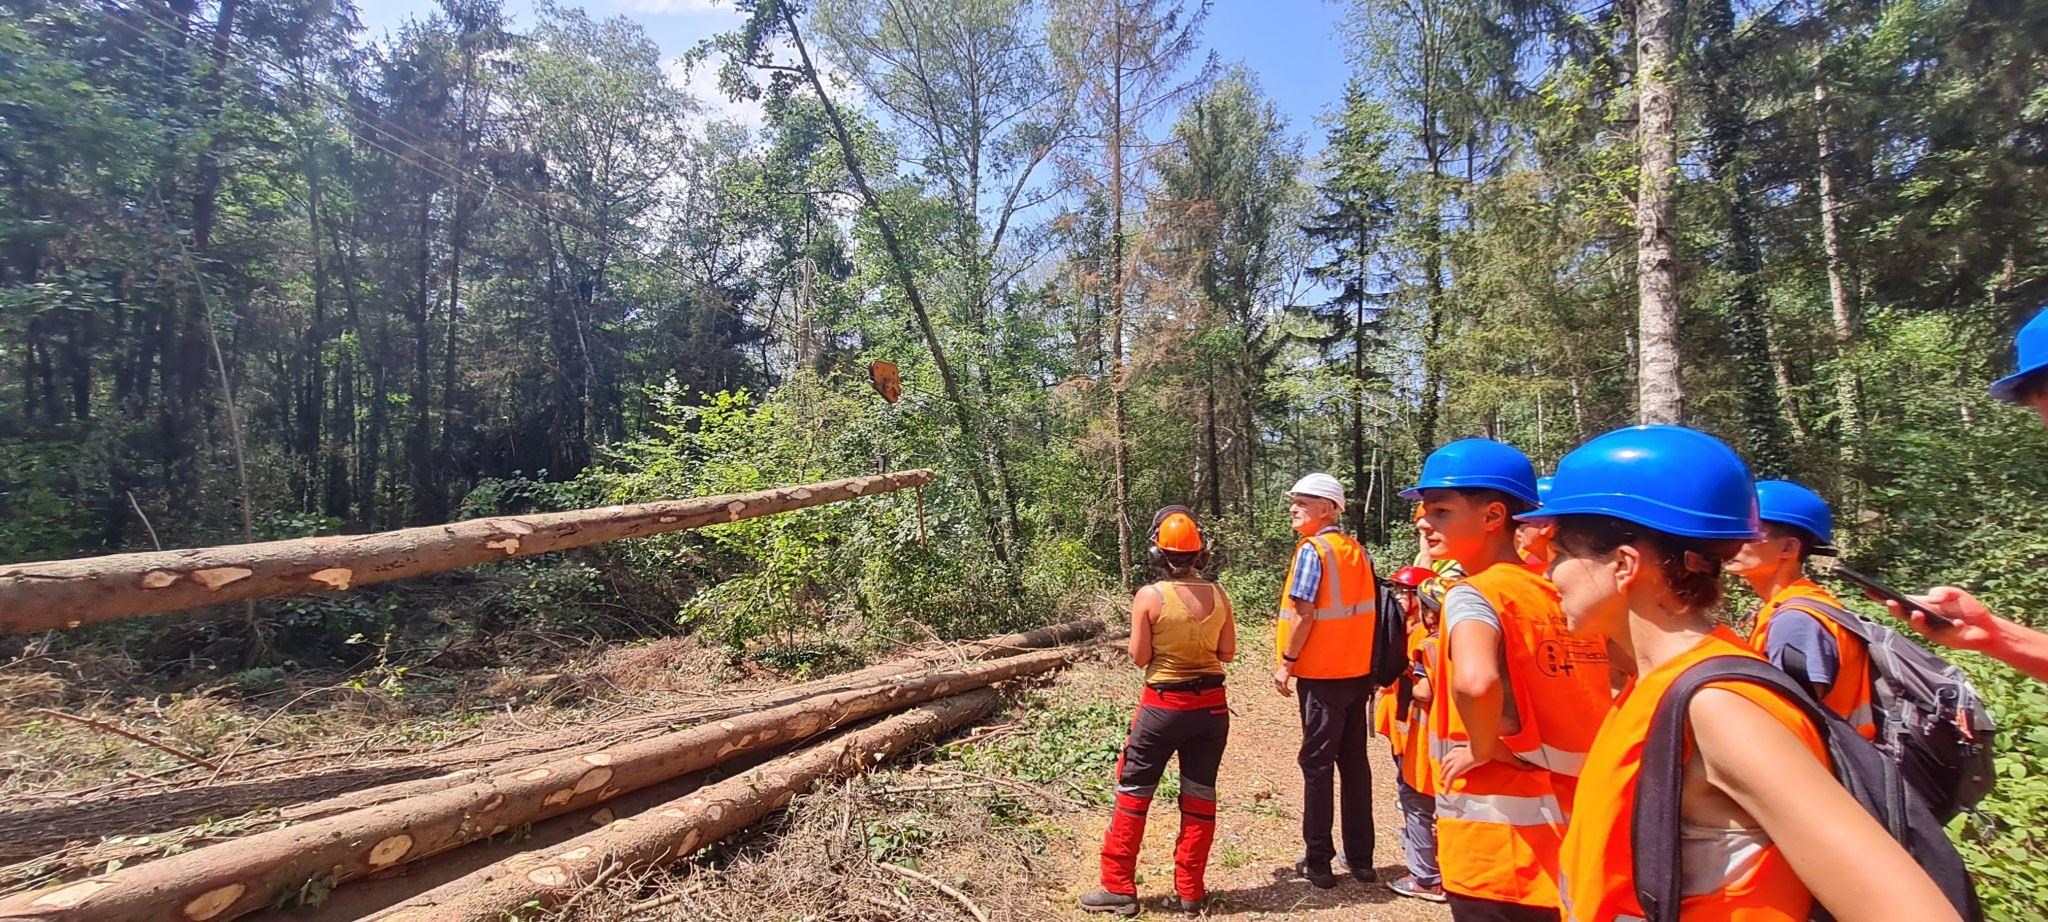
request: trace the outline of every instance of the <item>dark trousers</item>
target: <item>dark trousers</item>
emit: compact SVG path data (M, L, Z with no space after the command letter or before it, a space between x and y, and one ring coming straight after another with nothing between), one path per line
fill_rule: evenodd
M1512 903L1482 899L1449 893L1446 899L1454 922L1554 922L1559 918L1560 910L1556 908L1536 907Z
M1197 902L1206 896L1204 876L1214 836L1217 795L1215 785L1228 735L1229 712L1220 676L1216 683L1197 682L1195 688L1145 688L1119 761L1115 808L1101 854L1101 884L1108 892L1135 895L1136 863L1151 802L1170 758L1178 757L1180 776L1179 805L1181 822L1175 850L1175 886L1180 898Z
M1304 737L1298 757L1304 784L1303 834L1306 862L1311 868L1327 869L1336 853L1332 835L1333 813L1340 825L1347 859L1354 868L1371 869L1374 844L1371 779L1367 751L1369 714L1374 690L1367 676L1347 679L1297 679L1296 690Z

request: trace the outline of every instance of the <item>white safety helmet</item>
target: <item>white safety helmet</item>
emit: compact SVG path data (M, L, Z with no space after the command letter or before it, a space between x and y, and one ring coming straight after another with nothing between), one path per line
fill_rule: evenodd
M1342 512L1346 505L1344 487L1337 479L1326 473L1317 472L1305 475L1288 491L1289 495L1309 496L1327 499L1335 504L1337 511Z

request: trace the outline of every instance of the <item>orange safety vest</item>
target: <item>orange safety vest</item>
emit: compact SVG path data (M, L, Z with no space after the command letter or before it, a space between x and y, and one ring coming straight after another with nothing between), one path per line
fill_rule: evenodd
M1432 757L1427 725L1429 709L1441 695L1434 676L1435 662L1440 645L1436 636L1418 624L1411 632L1408 639L1409 660L1413 664L1420 665L1431 686L1432 705L1425 705L1419 702L1411 704L1408 722L1402 727L1402 741L1395 747L1402 757L1401 774L1408 786L1422 794L1435 796L1438 769Z
M1823 705L1846 720L1866 739L1875 740L1877 731L1872 703L1873 685L1868 649L1861 639L1847 632L1833 618L1799 605L1799 610L1813 616L1831 636L1838 652L1837 674L1828 692L1820 701ZM1758 612L1749 639L1750 646L1764 653L1771 619L1788 603L1804 597L1836 610L1846 608L1833 594L1809 579L1802 578L1775 594Z
M1296 556L1303 544L1314 546L1322 564L1321 578L1311 610L1315 623L1291 673L1298 678L1337 679L1362 677L1370 672L1376 605L1376 584L1369 556L1355 539L1334 531L1303 539L1297 544ZM1276 660L1282 657L1289 643L1295 604L1282 588L1281 617L1276 620ZM1284 587L1291 587L1295 577L1293 560Z
M1392 754L1398 756L1402 753L1407 737L1407 722L1398 718L1398 689L1400 679L1378 690L1373 715L1373 729L1375 733L1388 739ZM1409 632L1406 639L1406 650L1412 659L1416 632L1421 630L1420 624L1411 619L1408 624Z
M1463 580L1483 595L1501 618L1506 682L1521 728L1501 741L1526 765L1493 762L1477 766L1454 783L1437 785L1439 852L1446 890L1466 896L1532 906L1557 907L1558 852L1577 775L1611 703L1605 640L1568 637L1555 586L1519 565L1497 563ZM1439 766L1450 749L1470 739L1454 704L1431 709L1432 743ZM1437 687L1447 690L1455 686L1456 666L1445 641Z
M1723 626L1688 651L1632 682L1606 721L1586 761L1562 855L1564 922L1593 922L1642 917L1645 912L1634 894L1632 816L1642 751L1657 705L1685 669L1709 657L1735 655L1762 659ZM1678 912L1685 922L1805 922L1812 907L1812 895L1762 829L1749 830L1711 830L1682 836L1682 901ZM1818 760L1827 763L1826 749L1816 729L1797 708L1764 688L1743 681L1710 684L1756 703L1801 739Z
M1374 734L1387 738L1390 742L1392 751L1397 755L1401 750L1403 733L1402 724L1397 720L1398 700L1393 686L1387 686L1378 690L1375 701L1372 726Z

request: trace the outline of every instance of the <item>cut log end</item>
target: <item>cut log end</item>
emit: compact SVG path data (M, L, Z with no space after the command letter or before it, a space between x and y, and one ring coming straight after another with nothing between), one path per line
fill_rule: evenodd
M228 566L211 568L194 571L190 576L211 591L218 592L222 587L252 577L254 571L245 567Z
M346 590L350 587L354 572L350 569L337 567L320 570L309 575L308 579L324 586L328 589L336 591Z
M602 788L609 782L613 775L613 770L607 767L600 766L591 770L583 775L574 786L574 793L579 795Z
M410 835L400 834L381 840L371 850L366 861L372 869L380 869L396 863L405 857L412 849L414 841Z
M211 890L185 904L182 910L184 918L197 922L204 922L219 916L237 902L247 890L243 884L236 883Z

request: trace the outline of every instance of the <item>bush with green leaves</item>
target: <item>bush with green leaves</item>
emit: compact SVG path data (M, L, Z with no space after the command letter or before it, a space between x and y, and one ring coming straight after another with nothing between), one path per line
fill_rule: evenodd
M940 479L922 492L901 491L606 546L603 559L673 600L677 623L728 648L792 670L844 667L866 650L902 641L979 636L1043 624L1075 588L1105 585L1092 557L1074 543L1048 539L1007 567L992 557L959 475L949 469L942 437L925 418L892 410L858 382L822 382L805 377L761 401L743 392L694 396L672 386L650 391L646 435L613 445L593 467L564 489L593 505L743 492L868 473L886 456L892 468L940 466ZM495 503L525 500L521 489L495 484L486 498Z

